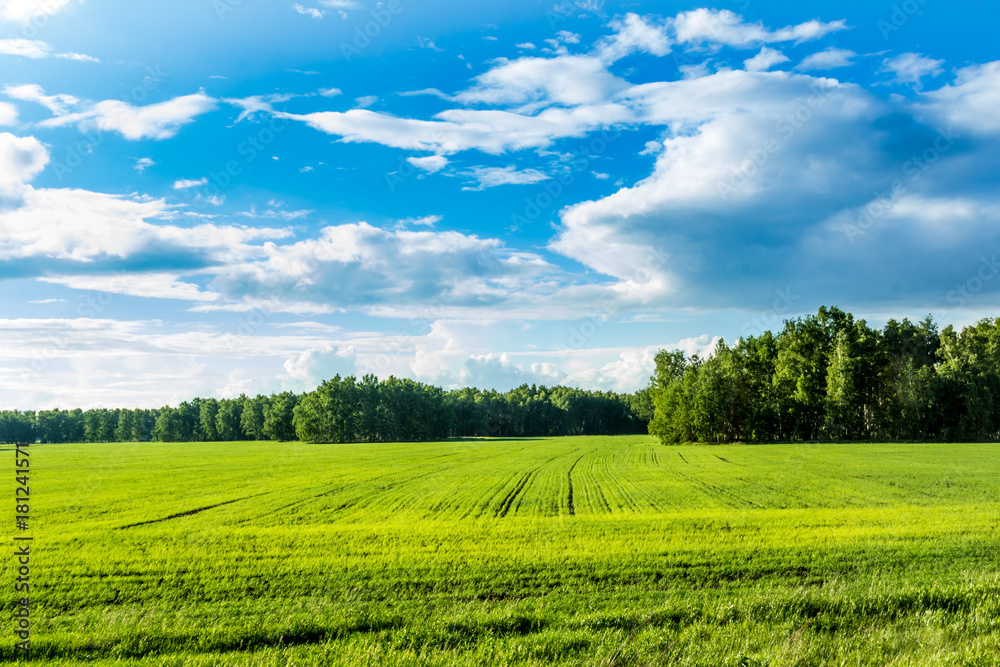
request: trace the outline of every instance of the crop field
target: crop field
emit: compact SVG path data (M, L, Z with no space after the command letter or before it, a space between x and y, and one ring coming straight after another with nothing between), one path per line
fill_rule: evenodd
M990 444L856 444L665 447L644 436L447 441L438 443L312 445L274 442L32 445L32 664L257 665L988 665L1000 662L1000 447ZM4 619L0 661L14 660L15 559L2 558Z

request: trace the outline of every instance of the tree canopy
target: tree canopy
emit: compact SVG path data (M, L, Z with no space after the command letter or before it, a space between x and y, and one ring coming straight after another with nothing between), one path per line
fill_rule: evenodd
M743 338L731 347L721 340L708 358L663 350L656 356L656 370L649 388L655 411L648 430L666 443L691 442L857 440L983 440L1000 438L1000 318L982 321L959 332L950 325L940 332L930 316L919 322L890 320L880 331L836 307L821 307L816 315L786 321L781 332Z

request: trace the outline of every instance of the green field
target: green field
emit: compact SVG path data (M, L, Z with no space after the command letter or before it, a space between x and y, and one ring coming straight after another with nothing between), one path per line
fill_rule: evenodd
M417 444L163 443L32 446L32 662L51 664L247 665L881 665L1000 665L1000 446L988 444L856 444L666 447L645 436L455 441ZM13 659L14 558L4 557L3 566L4 625L0 659Z

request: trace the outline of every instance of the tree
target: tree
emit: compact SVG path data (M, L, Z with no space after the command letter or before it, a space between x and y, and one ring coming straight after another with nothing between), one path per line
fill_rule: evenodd
M240 399L245 399L244 395L239 399L223 399L219 404L219 408L216 418L216 434L219 439L227 441L243 440L245 437L241 426L242 422L242 417L243 401Z
M263 396L258 396L253 398L241 397L243 403L240 424L243 435L248 439L253 440L261 440L266 439L266 435L264 431L264 424L265 418L264 411L269 399Z
M153 431L153 438L158 441L165 442L177 442L185 440L184 435L185 428L181 414L177 409L166 407L161 408L157 417Z
M214 441L219 440L218 420L219 404L216 399L211 398L202 400L199 407L199 428L202 439L209 441Z
M294 440L296 436L294 421L294 409L298 399L292 392L285 392L272 397L264 411L264 420L263 431L266 436L272 440L285 441Z

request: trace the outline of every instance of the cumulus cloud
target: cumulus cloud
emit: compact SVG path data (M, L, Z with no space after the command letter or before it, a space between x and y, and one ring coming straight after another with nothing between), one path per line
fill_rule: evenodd
M465 103L483 103L495 105L561 104L571 106L593 103L605 100L612 94L627 87L627 83L607 71L606 66L599 58L588 56L565 56L556 58L525 57L512 61L501 60L492 69L476 77L474 85L469 89L456 95L455 100Z
M26 273L56 275L100 272L100 267L113 263L117 266L130 266L138 270L154 271L167 269L192 270L260 254L259 246L250 244L258 239L279 239L289 236L288 230L210 224L182 227L163 222L174 216L174 210L162 200L120 196L75 189L34 189L29 186L23 189L21 202L17 207L0 213L0 257L6 261L10 271L17 269ZM21 152L32 155L29 171L38 171L45 162L37 141L32 139ZM23 156L18 162L28 162Z
M914 86L918 91L922 86L922 79L927 76L936 77L943 72L942 66L944 61L926 57L916 53L904 53L892 58L886 58L883 62L881 71L894 74L895 81L900 83Z
M358 374L356 350L352 347L340 347L330 344L311 348L287 359L283 365L289 377L302 390L310 390L316 387L324 380L332 378L336 375L347 376Z
M103 131L115 131L130 140L149 138L160 140L174 137L182 126L192 122L195 117L216 108L216 101L202 92L144 106L135 107L123 101L109 100L95 103L82 111L62 115L43 121L39 125L46 127L58 127L76 124L82 129L96 128Z
M747 71L766 71L777 65L790 60L781 51L764 46L758 54L748 59L744 60L744 66Z
M969 66L958 71L955 81L935 91L928 92L921 98L920 107L929 117L941 124L952 124L957 129L977 135L995 135L1000 132L1000 116L996 113L1000 100L1000 60L984 64Z
M32 180L36 175L42 171L49 160L49 154L45 147L34 137L19 137L7 132L1 132L0 137L0 197L7 196L17 196L22 194L24 185ZM11 242L0 240L0 253L5 243Z
M509 251L497 240L451 232L384 230L362 223L325 227L317 237L288 245L264 244L262 257L230 264L217 271L210 285L229 302L245 303L278 294L281 302L320 312L336 309L362 309L377 306L424 308L429 304L459 308L504 303L517 289L526 289L538 278L555 268L536 255Z
M434 173L439 171L449 164L449 159L441 155L434 155L423 157L410 157L406 158L407 162L415 167L428 172Z
M675 17L673 24L678 42L695 45L705 44L714 45L723 45L738 48L750 48L765 44L783 42L801 43L822 38L828 34L847 28L846 21L840 20L825 23L815 20L775 30L768 29L761 23L746 23L743 17L729 10L716 10L700 8L692 11L682 12Z
M616 61L634 52L642 52L657 56L664 56L672 51L666 22L652 22L634 13L629 13L622 19L611 21L610 26L614 32L611 36L602 39L598 42L596 51L601 60L608 63Z
M53 16L73 4L73 0L5 0L0 6L0 19L14 22L25 23L29 22L33 19L44 16Z
M11 104L4 102L0 102L0 126L9 126L17 124L18 114L18 108Z

